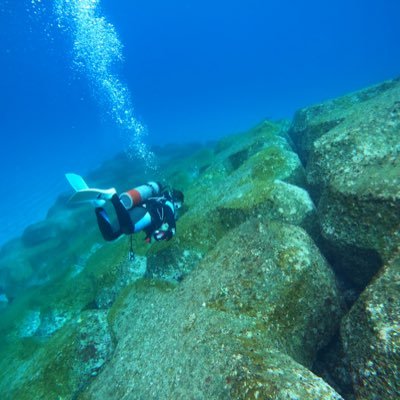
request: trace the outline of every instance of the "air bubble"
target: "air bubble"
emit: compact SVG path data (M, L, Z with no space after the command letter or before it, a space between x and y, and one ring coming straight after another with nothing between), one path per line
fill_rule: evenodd
M135 118L129 90L114 72L123 59L122 46L114 27L101 13L99 6L99 0L56 0L54 4L54 10L59 28L63 29L72 36L73 44L73 60L72 65L82 74L87 77L97 93L96 97L101 98L103 103L116 124L124 134L128 156L132 158L142 158L149 169L156 170L155 156L148 148L143 141L146 131L143 125Z

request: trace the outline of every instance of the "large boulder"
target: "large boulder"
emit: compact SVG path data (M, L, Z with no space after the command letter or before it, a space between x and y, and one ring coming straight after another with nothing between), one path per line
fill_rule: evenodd
M369 400L388 400L400 398L400 303L399 299L400 287L400 256L388 265L384 269L365 290L342 322L341 332L344 349L351 366L351 375L354 389L358 399Z
M10 298L15 297L16 293L19 291L21 286L26 287L31 280L34 279L34 270L26 254L24 247L20 239L14 239L2 247L0 254L0 286Z
M66 207L67 197L60 197L49 213L46 219L28 226L20 237L8 242L1 247L0 256L0 285L7 294L12 298L20 296L30 287L43 285L57 278L79 261L81 255L87 253L94 242L100 240L93 211L90 207L70 208Z
M314 375L307 369L312 363L318 349L326 345L338 327L342 309L333 274L309 236L300 228L290 225L253 219L234 229L219 241L217 245L178 286L166 282L141 280L126 290L113 307L109 315L117 343L114 355L90 386L81 395L81 399L158 399L162 398L231 399L269 398L278 399L309 399L313 398L342 399L339 395L321 379Z
M156 252L148 255L146 265L146 277L153 279L160 279L173 282L180 282L198 263L203 257L202 253L196 251L188 250L181 251L178 245L172 245Z
M384 262L390 259L400 244L400 193L398 189L400 184L400 80L393 80L347 96L312 107L301 110L297 113L289 132L297 146L302 159L306 166L307 180L313 197L317 204L326 253L338 269L361 288L365 287Z
M3 399L32 399L75 398L80 389L101 369L112 353L114 344L107 320L109 308L122 290L145 273L145 261L139 256L133 261L127 260L126 243L119 241L110 246L93 246L92 250L60 278L36 288L31 288L14 300L8 308L2 311L0 329L3 340L1 348L0 368L3 372L0 381L0 392L8 394Z
M102 310L83 311L78 319L65 326L49 339L46 346L42 347L32 339L21 338L14 346L14 350L20 359L8 355L0 362L3 371L11 369L12 373L4 374L1 381L2 387L2 399L18 399L22 400L37 399L74 398L81 388L85 386L89 380L95 376L110 357L115 347L106 320L107 312Z
M191 167L200 171L194 184L188 186L185 192L186 203L184 211L177 224L177 236L174 241L153 247L148 253L149 276L162 276L155 270L164 270L167 279L174 276L181 277L194 268L203 255L215 247L218 241L228 232L251 218L261 217L301 226L314 237L318 236L315 206L305 189L305 173L298 156L292 151L284 130L285 124L265 121L249 132L221 140L215 147L214 152L204 151L194 158ZM177 171L170 179L178 184L177 177L183 182L189 182ZM190 257L191 263L186 262ZM182 169L181 164L176 167Z
M320 351L314 364L311 370L317 375L321 377L331 386L347 400L355 400L354 390L353 387L350 370L350 365L346 354L343 349L341 338L338 331L331 343Z

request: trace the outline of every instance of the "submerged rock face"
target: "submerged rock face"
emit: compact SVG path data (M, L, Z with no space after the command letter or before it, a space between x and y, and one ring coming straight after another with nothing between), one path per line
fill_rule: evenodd
M172 245L154 254L150 254L147 258L146 272L145 277L152 279L160 279L172 282L180 282L198 263L202 258L202 254L195 251L185 250L183 251L177 246Z
M292 151L283 131L283 125L266 121L246 134L234 136L220 142L209 156L211 163L200 175L185 193L188 211L183 215L178 224L179 234L177 238L181 247L196 248L205 252L213 248L218 240L230 230L251 218L261 216L290 223L302 225L306 228L311 227L315 211L313 204L307 193L303 188L305 181L304 171L297 155Z
M81 255L89 250L95 239L100 239L93 222L94 218L91 209L85 207L81 209L68 209L63 203L51 215L43 221L29 226L24 232L21 237L7 243L0 250L0 286L12 299L24 293L29 287L40 286L52 281L62 274L78 261ZM83 231L85 235L85 240L80 240L79 236Z
M178 280L192 270L206 253L215 247L220 239L231 230L252 218L266 218L276 221L281 221L301 226L314 237L317 236L317 222L314 204L304 187L305 183L305 173L298 156L292 150L285 129L285 124L264 121L249 132L226 138L220 142L212 149L188 160L188 164L183 168L180 163L169 173L172 186L180 187L189 181L189 176L184 176L182 169L186 171L197 170L196 178L185 191L185 208L181 218L177 221L177 235L172 242L158 244L148 251L148 276Z
M368 400L387 400L399 398L400 392L400 303L399 299L400 287L400 257L387 266L363 293L343 321L341 330L344 347L351 365L353 385L357 398Z
M269 398L278 399L296 398L305 399L313 398L340 399L339 395L322 380L306 369L314 359L317 350L327 343L335 331L342 312L333 274L305 231L292 225L252 220L233 230L220 241L217 248L208 254L179 286L153 281L141 281L135 284L112 310L112 322L117 344L114 356L80 398L85 399L158 399L162 398L231 399Z
M34 347L32 360L26 365L14 338L8 338L8 347L13 350L1 364L24 365L18 380L22 385L10 385L10 394L19 398L40 399L70 396L74 398L192 398L216 399L247 398L316 398L339 399L339 395L322 380L309 371L318 349L326 345L338 327L342 309L333 274L306 231L313 236L317 224L315 208L305 188L305 173L297 155L292 151L283 125L266 121L251 131L222 141L213 148L176 162L166 173L173 187L182 188L188 200L177 225L178 234L173 241L147 246L138 234L132 240L142 273L145 262L141 255L146 253L146 276L150 278L123 289L132 282L135 268L126 260L129 243L122 241L92 247L98 237L93 232L82 241L70 234L72 241L59 256L76 252L63 276L43 284L43 295L34 289L29 295L37 305L27 323L23 340ZM34 254L39 263L49 260L50 264L39 270L46 272L57 263L52 243L47 242L46 224L33 227L26 232L25 243L19 242L26 254ZM56 206L49 215L49 223L65 215L65 211ZM7 320L10 327L19 313L10 306ZM60 313L71 310L61 321L48 304L57 305ZM100 376L86 391L85 387L99 372ZM46 388L45 383L49 376L53 384ZM114 335L109 334L108 325L113 327Z
M86 385L89 380L93 378L107 361L113 351L113 343L110 331L106 322L107 312L102 310L90 310L82 313L79 319L65 326L49 339L46 347L40 347L37 341L24 339L18 343L19 349L18 356L25 355L18 365L12 358L7 366L3 365L1 380L2 386L2 398L9 399L30 400L34 399L75 398L80 389ZM8 374L3 372L11 369Z
M314 198L317 201L322 233L326 241L326 251L339 269L358 286L364 287L385 261L389 260L400 244L400 97L400 80L394 80L344 97L302 110L297 113L289 132L297 146L302 159L306 166L307 180Z
M177 224L177 235L173 240L148 246L141 235L134 235L131 242L124 240L103 244L91 210L65 209L62 200L51 209L46 221L30 227L21 238L3 247L0 254L0 288L8 302L2 305L0 331L5 343L0 346L0 390L13 399L192 399L342 399L333 389L309 370L314 365L348 400L352 398L351 379L358 399L394 399L400 390L397 382L399 358L399 260L388 262L382 273L371 280L384 261L391 259L399 246L399 110L400 82L394 81L299 112L289 131L299 149L300 157L293 151L286 124L266 121L246 133L229 137L191 156L166 159L164 175L172 187L184 190L186 201ZM140 167L118 158L106 164L91 176L100 188L114 185L122 191L154 177L140 176ZM341 279L341 289L354 307L342 321L344 311L334 275L319 249L359 287ZM352 296L371 282L358 301ZM330 350L328 354L315 363L318 351ZM127 258L132 248L137 258Z

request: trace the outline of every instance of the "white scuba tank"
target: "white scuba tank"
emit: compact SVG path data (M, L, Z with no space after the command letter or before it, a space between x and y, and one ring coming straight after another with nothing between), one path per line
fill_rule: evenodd
M144 201L152 197L158 196L161 192L160 184L156 182L147 182L146 184L139 186L121 194L120 199L121 202L127 210L131 209L131 208L140 204Z

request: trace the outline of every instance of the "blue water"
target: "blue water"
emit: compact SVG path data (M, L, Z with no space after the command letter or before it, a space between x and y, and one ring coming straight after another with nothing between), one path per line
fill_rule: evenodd
M2 142L0 148L0 244L21 233L26 225L44 218L47 210L59 193L68 189L62 174L72 171L83 174L120 150L127 150L131 156L149 157L148 145L213 140L227 134L246 130L265 118L291 118L297 109L371 85L400 75L399 25L400 3L396 0L375 1L371 0L301 1L235 0L203 1L70 0L70 4L96 6L97 30L81 29L78 46L76 32L77 16L66 15L64 21L54 8L62 0L0 0L0 129ZM105 44L106 48L98 50L89 46L79 47L84 40ZM114 51L114 57L105 68L102 61ZM91 37L82 38L82 32L89 32Z

